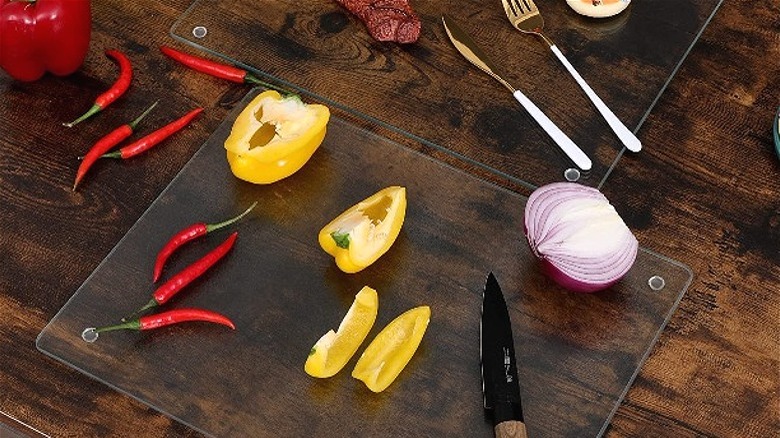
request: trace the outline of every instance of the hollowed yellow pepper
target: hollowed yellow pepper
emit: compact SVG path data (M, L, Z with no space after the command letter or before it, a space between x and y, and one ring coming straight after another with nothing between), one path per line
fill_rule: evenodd
M329 254L335 257L336 265L345 273L354 273L362 270L374 262L390 248L399 234L404 221L406 209L406 191L404 187L392 186L380 191L350 208L321 229L318 238L321 247Z
M257 184L269 184L287 177L298 171L311 157L323 141L330 114L329 109L323 105L303 103L297 96L283 98L277 91L269 90L257 95L238 116L224 145L227 152L227 160L234 175L243 180Z

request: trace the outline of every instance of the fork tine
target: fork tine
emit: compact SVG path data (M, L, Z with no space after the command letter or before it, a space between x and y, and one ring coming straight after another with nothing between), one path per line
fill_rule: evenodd
M515 14L515 15L519 15L523 13L523 10L522 5L519 0L510 0L509 2L512 9Z
M512 13L517 16L533 12L535 6L531 0L507 0Z

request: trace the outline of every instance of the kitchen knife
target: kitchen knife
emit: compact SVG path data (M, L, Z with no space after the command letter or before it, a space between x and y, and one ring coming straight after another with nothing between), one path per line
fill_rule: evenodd
M484 403L484 408L492 413L495 434L497 438L508 438L512 437L527 438L527 434L523 416L510 318L504 297L492 271L488 276L484 290L480 331L480 345Z
M496 69L491 61L469 36L455 22L451 17L443 16L442 20L448 37L459 53L475 66L495 79L511 91L516 99L555 142L576 166L585 171L592 169L592 162L586 154L541 111L535 104L520 91L516 89L496 73Z

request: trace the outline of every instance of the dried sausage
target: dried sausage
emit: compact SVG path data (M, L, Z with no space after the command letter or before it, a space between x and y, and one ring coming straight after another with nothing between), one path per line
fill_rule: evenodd
M335 0L363 21L372 37L379 41L393 41L401 43L413 43L419 38L421 26L419 18L412 9L409 0Z

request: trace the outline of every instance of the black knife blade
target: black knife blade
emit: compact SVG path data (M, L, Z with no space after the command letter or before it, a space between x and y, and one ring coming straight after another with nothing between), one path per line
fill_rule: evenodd
M491 411L497 437L527 437L523 416L511 322L505 300L497 280L491 271L488 275L483 294L482 313L480 331L481 363L483 383L484 409Z

